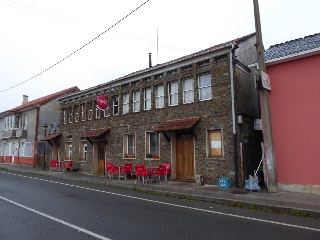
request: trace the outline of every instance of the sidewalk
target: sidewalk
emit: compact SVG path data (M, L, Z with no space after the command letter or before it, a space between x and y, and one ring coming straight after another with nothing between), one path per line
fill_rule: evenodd
M56 172L35 167L8 164L0 163L0 171L6 170L18 172L29 173L52 177L66 180L77 181L94 184L104 184L108 186L128 188L129 189L135 188L135 189L156 191L170 196L192 198L192 199L205 201L223 204L231 206L245 206L256 209L268 209L272 211L281 212L297 213L299 215L305 213L309 216L320 218L320 195L308 193L300 193L286 192L270 193L266 190L262 189L258 192L253 192L245 191L241 188L219 188L219 186L206 185L197 187L195 183L188 183L172 181L157 183L148 183L144 184L140 183L135 179L120 180L116 179L111 179L107 176L95 176L86 174L79 172Z

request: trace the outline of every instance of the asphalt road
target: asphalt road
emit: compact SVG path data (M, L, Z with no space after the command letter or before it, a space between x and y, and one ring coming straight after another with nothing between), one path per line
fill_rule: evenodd
M320 240L320 219L304 218L250 210L220 206L209 203L172 198L127 190L87 184L76 182L71 182L32 175L16 174L0 170L0 239L11 240L18 239L29 240L58 239L62 240L67 239L152 239L229 239L256 239L297 239Z

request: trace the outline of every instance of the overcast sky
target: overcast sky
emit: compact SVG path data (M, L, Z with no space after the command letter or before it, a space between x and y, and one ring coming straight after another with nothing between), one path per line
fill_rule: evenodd
M153 65L163 63L212 46L255 32L253 0L150 0L137 10L114 27L111 27L147 0L37 0L0 0L0 113L22 104L22 95L29 95L29 101L70 87L77 86L82 90L98 85L148 67L148 52L152 53L152 59ZM320 0L259 0L263 41L265 49L272 45L314 34L320 32ZM80 48L77 52L61 62L59 62ZM38 74L49 68L45 73ZM82 48L87 42L91 43Z

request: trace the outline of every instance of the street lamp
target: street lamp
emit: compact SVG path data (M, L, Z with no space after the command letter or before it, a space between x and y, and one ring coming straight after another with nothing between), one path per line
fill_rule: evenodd
M44 140L43 151L43 166L42 166L45 171L45 142ZM43 127L44 135L44 139L46 136L48 126L46 123Z

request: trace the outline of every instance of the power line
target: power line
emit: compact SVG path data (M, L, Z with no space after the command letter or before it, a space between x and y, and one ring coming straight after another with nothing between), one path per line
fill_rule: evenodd
M54 67L62 62L87 46L95 40L100 37L108 31L117 25L128 17L139 9L151 0L147 0L139 6L124 17L111 26L100 34L82 46L64 58L46 69L32 77L20 83L6 89L0 91L0 93L11 89L23 84L44 73L45 72Z

